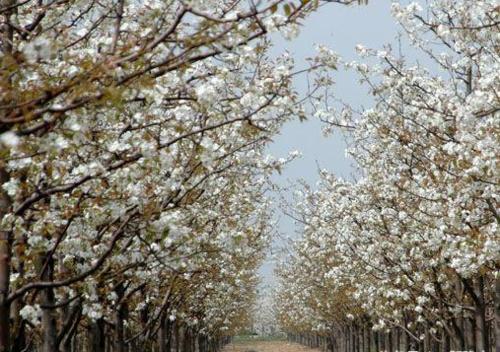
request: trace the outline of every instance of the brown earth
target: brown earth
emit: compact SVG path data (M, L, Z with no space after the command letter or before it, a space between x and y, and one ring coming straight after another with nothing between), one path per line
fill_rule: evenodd
M291 343L284 341L247 341L243 342L237 342L226 346L223 352L319 352L319 350L307 348L298 344Z

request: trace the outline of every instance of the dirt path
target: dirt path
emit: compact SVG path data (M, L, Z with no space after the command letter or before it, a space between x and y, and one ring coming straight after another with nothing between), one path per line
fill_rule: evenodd
M285 341L246 341L244 342L238 342L227 346L222 352L319 352L319 350L312 349L299 345L300 344L289 343Z

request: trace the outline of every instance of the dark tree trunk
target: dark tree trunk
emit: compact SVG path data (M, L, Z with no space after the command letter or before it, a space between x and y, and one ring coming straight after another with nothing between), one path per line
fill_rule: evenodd
M184 334L183 347L182 352L192 352L191 349L192 346L191 341L191 329L190 329L187 327L186 326L184 330Z
M80 320L82 316L82 311L81 302L78 300L66 314L65 320L63 324L65 326L62 328L68 331L61 332L61 337L57 340L61 340L60 345L60 351L65 352L70 352L75 351L74 344L75 346L76 341L74 341L77 331Z
M454 349L463 351L467 349L466 345L465 330L465 323L464 314L462 310L456 319L454 319L453 324L454 331L455 333L453 337ZM457 278L455 285L455 291L458 302L463 302L464 297L463 288L461 281Z
M42 311L43 346L41 351L48 352L52 352L57 351L57 333L56 318L55 299L54 290L51 288L46 288L42 290L41 295ZM42 273L41 277L43 281L49 282L53 282L54 262L51 256L49 259L46 255L41 255L40 260Z
M472 317L469 321L470 328L469 332L472 350L477 351L476 324L476 322L474 318Z
M484 277L480 276L475 283L474 289L477 300L474 314L476 329L475 327L476 343L476 351L479 352L485 351L489 352L489 339L486 318L486 306L484 296Z
M206 352L206 339L204 335L199 335L198 338L198 342L199 352Z
M450 336L443 328L443 345L442 343L443 348L443 352L446 352L451 351L451 341Z
M9 351L10 345L10 303L8 299L9 291L11 263L12 243L12 239L10 231L0 231L0 352L5 352ZM4 190L0 186L0 222L6 214L10 212L11 202L10 198ZM10 178L1 160L0 163L0 184L5 183ZM2 29L3 40L10 38L13 34L5 33L5 31L11 31L10 26L6 23ZM8 54L12 48L9 51L10 44L6 44L4 40L4 44L2 49L4 54ZM1 1L2 7L7 6L13 1ZM6 13L5 18L11 18Z
M166 313L162 318L160 322L160 328L158 334L158 338L159 352L170 352L171 350L171 335L172 325L167 317Z
M396 351L401 351L401 329L399 328L395 328L396 338Z
M494 307L495 317L495 350L496 352L500 352L500 273L497 273L495 280L495 298L494 302L495 308Z
M371 325L368 325L367 328L367 347L366 351L369 352L372 350L372 341L371 336L372 338L372 332Z
M386 350L386 344L385 333L381 332L379 332L379 341L381 350Z
M427 351L431 351L431 337L429 329L429 325L430 324L426 323L424 329L424 351L429 352Z
M90 347L91 347L90 351L95 352L106 352L105 349L106 344L105 343L104 323L103 319L99 319L95 321L92 321L90 325Z
M123 284L119 283L116 287L115 291L117 296L118 301L120 302L117 308L116 308L114 320L115 325L114 348L114 352L125 352L126 348L125 343L125 339L124 322L127 317L127 303L122 300L125 294L125 290Z
M351 325L349 330L350 336L350 346L351 352L356 352L356 347L355 334L354 327L355 326Z
M8 299L9 291L11 263L12 249L12 236L10 231L0 231L0 352L7 352L10 348L10 303ZM11 17L14 13L13 6L16 2L15 0L0 0L0 7L7 10L2 11L3 19L0 31L2 47L1 48L2 56L7 57L11 56L13 51L14 28L11 24ZM0 186L0 222L11 209L12 201L4 189ZM0 184L3 184L9 180L10 176L5 167L4 161L0 159ZM11 78L3 77L3 89L9 89L4 85L10 85ZM5 126L0 126L0 134L6 131ZM5 101L1 99L0 104L5 106ZM2 110L7 115L9 112L5 109ZM9 60L1 60L6 63Z
M392 330L391 328L387 334L387 350L390 352L394 351L393 346L393 335Z
M177 338L178 336L177 343L177 347L176 351L179 352L185 352L184 348L185 340L185 327L179 324L178 327L178 333Z

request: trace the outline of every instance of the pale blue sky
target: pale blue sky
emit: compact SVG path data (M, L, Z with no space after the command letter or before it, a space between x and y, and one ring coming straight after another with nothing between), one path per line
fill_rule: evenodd
M288 41L277 35L273 38L275 46L272 54L278 54L287 49L294 58L298 68L306 68L306 58L314 55L314 44L325 44L345 59L359 59L355 52L355 45L360 44L377 49L388 43L396 43L399 28L390 14L391 0L371 0L367 6L346 6L335 4L325 4L304 22L300 35L292 41ZM322 137L322 123L311 118L305 122L292 121L285 125L280 135L276 137L269 149L270 153L279 157L284 156L290 151L299 150L303 156L288 166L282 174L275 177L275 181L280 185L285 186L302 178L313 186L317 181L317 166L329 170L347 179L352 172L352 162L345 157L345 144L340 136ZM334 92L336 96L356 106L370 106L371 101L366 88L359 85L357 74L340 70L334 73L336 84ZM279 213L279 232L284 236L293 236L297 229L293 221ZM260 270L264 285L272 285L274 279L272 273L274 266L270 258ZM305 79L298 78L295 82L296 89L303 93L306 89ZM277 238L274 244L279 247L283 245L284 239Z

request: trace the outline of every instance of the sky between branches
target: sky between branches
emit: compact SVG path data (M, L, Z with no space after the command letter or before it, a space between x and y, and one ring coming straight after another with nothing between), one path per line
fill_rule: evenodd
M345 60L359 60L355 51L355 46L360 43L369 48L380 49L389 42L395 49L399 49L398 33L399 29L390 13L391 1L372 0L365 6L344 6L336 4L325 4L315 13L306 19L297 38L289 41L278 35L272 38L274 44L273 55L281 55L286 49L295 60L298 70L307 66L306 58L312 56L315 51L314 47L317 43L325 45L337 53ZM300 179L313 186L318 179L317 174L318 167L334 172L339 176L347 179L351 177L353 169L352 161L345 157L345 144L340 134L323 136L321 122L310 117L306 122L292 121L286 124L281 133L270 146L269 151L274 156L286 156L290 151L297 150L301 152L302 157L289 164L282 174L275 176L275 182L281 186L288 186ZM365 87L361 86L357 75L353 72L347 72L341 68L333 74L336 82L334 90L335 96L355 106L370 106L371 100ZM299 229L292 219L277 210L279 236L274 239L273 254L278 252L277 248L284 247L286 237L294 237ZM270 254L260 271L264 288L274 284L272 256ZM294 83L299 93L304 94L307 90L307 83L302 75ZM412 58L411 49L403 42L400 49L403 55ZM289 200L294 187L289 187L282 195Z

